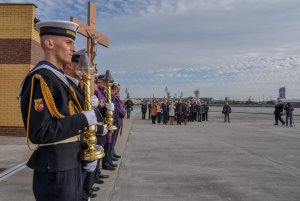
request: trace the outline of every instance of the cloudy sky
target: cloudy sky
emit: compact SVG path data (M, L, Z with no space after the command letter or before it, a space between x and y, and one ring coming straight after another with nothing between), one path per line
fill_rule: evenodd
M96 60L99 67L99 72L103 72L107 69L111 70L115 80L123 85L122 96L127 87L132 97L161 97L165 96L165 87L167 86L172 96L177 95L182 91L184 96L193 96L193 91L198 88L202 97L212 97L216 99L222 99L229 95L231 99L246 100L250 96L257 100L270 100L278 97L278 88L285 85L288 98L300 98L300 1L296 0L99 0L93 1L97 6L97 30L110 37L110 48L98 47L98 55ZM37 4L37 17L42 20L51 19L59 19L68 20L70 16L74 16L86 23L87 9L87 1L81 0L59 0L17 1L13 2L29 2ZM76 43L78 50L86 46L84 37L79 37Z

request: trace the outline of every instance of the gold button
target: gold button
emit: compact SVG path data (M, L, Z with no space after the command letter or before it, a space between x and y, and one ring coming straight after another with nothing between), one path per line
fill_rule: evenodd
M78 133L81 133L81 130L78 130Z

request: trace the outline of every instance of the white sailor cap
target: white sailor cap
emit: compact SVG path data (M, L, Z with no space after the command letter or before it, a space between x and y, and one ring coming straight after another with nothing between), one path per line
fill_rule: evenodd
M54 35L63 36L71 38L75 40L76 33L79 26L78 24L73 22L67 21L55 20L51 20L53 21L43 21L39 22L36 24L36 28L40 31L40 36L49 35Z
M85 54L86 53L86 49L81 49L77 51L73 54L71 61L72 59L72 62L79 62L81 56Z

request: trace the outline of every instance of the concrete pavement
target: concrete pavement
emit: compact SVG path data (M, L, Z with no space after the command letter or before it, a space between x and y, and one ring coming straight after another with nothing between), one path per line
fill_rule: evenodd
M210 113L209 121L200 123L194 122L186 126L153 125L148 121L139 120L139 117L134 121L122 163L120 172L113 191L111 201L226 201L300 201L300 145L300 128L273 126L274 121L273 115L237 114L231 114L232 123L226 125L223 121L223 116L219 113ZM300 123L298 118L295 123Z
M231 114L231 124L223 123L223 115L211 112L209 116L209 122L193 122L186 126L171 125L152 125L149 120L140 120L140 113L136 115L133 121L126 119L123 137L118 139L117 152L123 156L122 160L118 162L120 166L116 172L103 172L111 177L106 179L104 185L100 185L101 189L94 201L206 201L296 201L300 200L300 122L300 117L296 117L295 122L297 127L289 127L273 126L274 121L273 115L253 114ZM26 168L0 183L0 201L29 201L33 200L31 187L32 171ZM11 138L5 140L1 136L1 153L0 168L7 168L24 160L31 154L26 151L25 140L18 137L17 143Z

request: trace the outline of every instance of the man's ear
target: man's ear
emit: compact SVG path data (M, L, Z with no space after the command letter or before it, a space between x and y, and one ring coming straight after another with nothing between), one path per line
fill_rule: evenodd
M54 46L54 42L52 38L48 37L50 38L46 38L44 42L46 48L51 49L49 50L53 50Z

